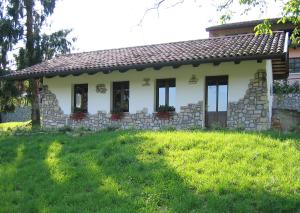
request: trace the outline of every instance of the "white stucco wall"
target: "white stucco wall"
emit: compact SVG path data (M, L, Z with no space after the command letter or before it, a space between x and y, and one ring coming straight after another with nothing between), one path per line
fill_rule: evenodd
M155 85L156 79L169 78L176 78L176 111L180 112L180 106L185 106L192 103L196 103L200 101L204 101L205 93L205 76L228 75L229 79L228 96L228 102L236 102L243 97L248 87L249 81L254 78L254 74L259 69L266 69L266 60L259 64L255 61L245 61L238 64L231 62L222 63L217 66L210 64L203 64L198 67L194 67L190 65L186 66L182 66L176 69L169 67L162 68L161 70L146 69L140 72L133 70L123 73L116 71L109 74L98 73L93 75L84 74L76 77L71 75L66 77L62 77L44 78L44 85L48 85L48 87L57 97L60 106L65 114L70 114L72 106L72 88L74 84L79 84L88 83L88 112L93 115L99 111L110 112L111 108L111 90L112 82L117 81L130 81L130 94L129 109L132 114L147 108L148 113L152 113L155 108ZM96 84L105 84L107 89L106 94L96 93ZM195 84L189 84L189 80L193 74L200 80ZM150 78L150 86L142 86L144 78Z
M270 128L271 126L272 112L273 96L273 78L272 65L272 61L270 60L266 60L266 74L268 90L268 94L269 108L269 118Z

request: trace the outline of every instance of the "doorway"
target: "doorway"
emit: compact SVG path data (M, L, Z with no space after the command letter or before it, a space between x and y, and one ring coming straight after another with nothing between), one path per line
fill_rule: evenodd
M206 77L206 96L205 101L206 99L205 110L205 125L207 128L211 128L215 126L218 127L226 127L227 125L227 119L228 97L228 76L208 76L210 77Z

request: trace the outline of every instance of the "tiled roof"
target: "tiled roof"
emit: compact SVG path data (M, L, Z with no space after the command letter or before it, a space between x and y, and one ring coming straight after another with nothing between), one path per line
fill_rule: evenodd
M249 21L237 22L230 23L217 25L206 28L206 31L220 30L225 29L233 29L245 27L253 27L264 22L264 19L259 19L261 20L253 20ZM271 18L273 19L268 19L271 24L276 24L277 22L280 18Z
M35 77L62 75L101 72L110 72L116 70L125 71L129 69L143 69L149 67L159 68L165 66L177 66L181 65L219 62L228 61L275 58L279 58L284 56L285 32L275 32L271 35L261 35L247 34L239 35L187 41L124 48L104 50L63 55L58 56L52 59L16 72L13 72L3 77L17 79L23 79Z

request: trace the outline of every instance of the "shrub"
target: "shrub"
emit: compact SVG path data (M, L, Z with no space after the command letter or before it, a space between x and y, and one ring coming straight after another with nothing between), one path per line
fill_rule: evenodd
M226 128L219 122L214 122L213 124L212 122L211 129L214 130L225 130Z
M292 84L289 84L285 81L278 81L274 82L273 88L273 92L276 94L284 94L299 93L300 91L300 86L298 82L297 81Z
M157 110L157 112L174 112L175 110L176 109L172 106L164 105L160 105Z
M160 128L162 131L175 131L176 129L177 128L171 125L165 125Z
M173 106L162 105L158 107L156 116L161 119L169 119L171 116L173 111L174 113L175 109Z
M192 131L202 130L202 127L197 125L194 125L189 127L188 126L187 130Z
M73 131L71 130L73 129L69 126L62 126L64 127L60 127L58 130L58 131L64 133Z
M110 125L103 129L103 131L105 131L112 132L120 129L120 126L118 125Z

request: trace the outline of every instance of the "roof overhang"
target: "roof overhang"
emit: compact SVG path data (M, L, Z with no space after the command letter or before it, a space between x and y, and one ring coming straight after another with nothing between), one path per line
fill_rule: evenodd
M107 74L115 71L124 72L131 70L141 71L147 68L153 68L156 70L169 66L176 68L183 65L188 65L199 66L200 64L211 63L215 65L225 62L234 62L238 64L243 61L252 60L256 60L260 61L269 59L283 61L287 62L287 49L288 35L281 31L277 31L270 35L264 34L258 35L252 34L244 34L229 36L224 36L212 38L150 45L96 51L62 55L19 71L11 72L1 77L3 79L23 80L27 79L49 77L59 76L64 77L68 75L94 74L101 72Z
M180 61L165 63L156 63L142 64L131 66L108 67L106 68L81 69L77 69L64 71L54 70L50 72L29 73L22 75L16 75L16 76L9 74L1 76L0 79L15 80L22 80L42 78L44 77L49 78L53 77L58 76L64 77L70 75L78 76L83 74L87 74L92 75L100 72L106 74L116 71L122 72L122 73L126 72L130 70L134 70L141 71L148 68L152 68L158 70L164 67L170 66L176 68L184 65L188 65L199 66L200 64L204 64L211 63L216 65L225 62L239 62L253 60L257 60L258 62L263 60L272 59L272 61L279 61L283 64L287 64L286 61L287 57L287 53L283 53L285 54L281 54L254 56L245 56L226 58L205 59L199 60L194 60ZM283 74L281 69L280 73L273 75L280 76L287 76L288 72L287 71Z

